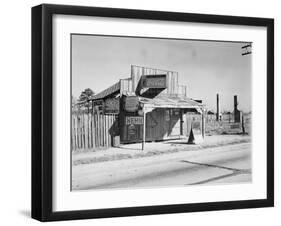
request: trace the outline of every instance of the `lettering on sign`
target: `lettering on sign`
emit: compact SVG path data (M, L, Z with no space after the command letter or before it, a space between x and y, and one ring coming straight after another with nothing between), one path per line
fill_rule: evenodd
M105 102L105 109L107 113L118 113L119 111L119 99L115 98L110 98L112 99L106 99Z
M138 109L139 104L138 97L136 96L128 96L127 98L126 96L125 103L125 110L128 112L136 112Z
M143 83L143 88L166 88L166 75L146 75L148 76L144 76Z
M142 125L143 123L143 117L137 117L131 116L133 117L126 117L126 125Z

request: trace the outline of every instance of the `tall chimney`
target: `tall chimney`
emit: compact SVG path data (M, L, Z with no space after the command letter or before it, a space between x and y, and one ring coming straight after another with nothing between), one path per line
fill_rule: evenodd
M239 112L237 105L238 107L238 102L237 95L234 95L234 122L240 122L240 110Z
M217 109L216 116L216 120L219 121L219 94L216 95L217 99Z
M236 107L238 106L237 95L234 95L234 112L237 112L238 108Z

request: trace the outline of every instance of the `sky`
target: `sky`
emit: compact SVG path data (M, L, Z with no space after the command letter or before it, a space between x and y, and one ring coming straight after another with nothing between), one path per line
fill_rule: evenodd
M130 73L131 65L136 65L166 70L177 71L179 75L179 85L187 85L187 96L194 99L201 99L208 109L212 110L216 110L216 94L219 93L220 97L220 107L221 111L233 111L233 96L238 94L238 109L245 111L251 111L251 98L252 56L251 54L243 56L241 47L248 43L238 42L225 42L194 40L161 39L153 38L120 37L89 35L72 35L72 95L77 98L85 88L90 88L97 93L107 88L118 81L122 78L130 78Z

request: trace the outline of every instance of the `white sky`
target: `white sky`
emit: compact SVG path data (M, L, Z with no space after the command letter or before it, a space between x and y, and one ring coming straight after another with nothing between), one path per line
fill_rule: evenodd
M249 111L251 108L251 65L252 60L251 54L243 56L241 47L246 43L203 41L158 39L144 38L119 37L84 35L72 35L72 95L77 98L85 88L90 88L97 93L117 82L122 78L126 78L130 77L130 65L136 65L175 71L179 72L179 83L182 85L187 85L187 92L189 97L196 99L202 99L208 109L216 110L216 93L220 93L220 106L221 110L233 111L233 96L238 94L239 109L243 111Z

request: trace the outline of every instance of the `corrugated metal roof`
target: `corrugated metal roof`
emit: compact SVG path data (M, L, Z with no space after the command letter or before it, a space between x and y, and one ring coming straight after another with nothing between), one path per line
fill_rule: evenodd
M185 109L183 108L190 109L201 109L203 108L203 104L197 102L192 99L187 97L171 96L160 96L153 98L149 98L139 97L139 101L149 107L158 108L180 108Z
M92 100L93 98L93 100L102 99L116 92L120 91L120 82L118 82L114 84L108 88L97 94L93 96Z

